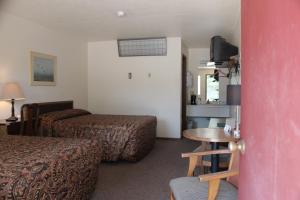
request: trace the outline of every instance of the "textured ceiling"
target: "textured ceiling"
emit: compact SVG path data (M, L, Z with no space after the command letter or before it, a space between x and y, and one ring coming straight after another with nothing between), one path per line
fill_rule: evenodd
M177 36L182 37L185 44L189 47L208 47L210 39L213 35L221 35L225 37L230 38L236 27L240 13L240 0L2 0L1 10L9 13L32 21L47 27L58 30L79 35L89 41L108 40L122 38L153 37L160 36ZM124 10L128 15L123 18L118 18L115 13L119 10Z

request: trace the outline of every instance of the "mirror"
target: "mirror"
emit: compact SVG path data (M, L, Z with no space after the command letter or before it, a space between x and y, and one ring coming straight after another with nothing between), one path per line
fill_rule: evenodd
M214 74L206 74L206 101L209 100L211 102L215 101L219 101L220 97L219 96L219 86L218 74L216 78Z
M196 86L192 91L196 94L198 95L198 104L203 103L201 104L205 104L208 100L212 103L224 104L226 101L226 96L227 86L229 83L229 78L224 76L228 73L228 68L224 69L200 69L197 74L197 77L195 81L196 82ZM215 73L219 73L219 75L217 74Z

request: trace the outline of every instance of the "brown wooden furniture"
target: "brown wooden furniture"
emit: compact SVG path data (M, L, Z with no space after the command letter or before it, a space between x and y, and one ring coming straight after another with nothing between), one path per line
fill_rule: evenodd
M189 139L202 142L202 144L199 148L195 150L195 152L200 151L205 151L209 149L207 147L209 142L211 143L211 150L215 150L219 149L219 143L225 143L237 141L234 137L228 136L225 135L223 129L221 128L199 128L195 129L190 129L186 130L183 132L183 136L188 139ZM223 162L219 162L219 155L212 155L212 157L211 162L206 160L202 160L202 158L198 160L198 164L200 161L200 167L204 166L208 166L211 167L211 172L217 172L219 168L219 167L224 168L228 166L228 162L224 161ZM190 165L192 165L193 160L192 162L190 159ZM192 173L189 169L189 174ZM197 167L197 163L193 163L196 165Z
M0 134L3 135L18 135L20 131L21 123L18 119L18 121L10 122L9 122L5 120L0 120Z
M224 130L221 128L198 128L196 129L189 129L184 131L183 134L184 137L192 140L204 142L214 142L218 143L223 142L232 142L237 141L237 139L233 137L229 136L227 136L224 134Z
M176 196L182 200L191 200L202 199L207 196L207 200L215 200L217 196L219 191L220 191L223 200L237 200L237 185L231 183L231 177L238 175L239 173L237 166L238 158L238 151L231 151L228 149L224 149L222 150L218 150L201 152L185 153L181 154L183 158L189 158L195 162L202 156L211 155L226 154L230 154L230 162L228 170L226 171L214 173L202 175L198 177L194 177L187 175L190 177L185 177L174 179L170 181L171 192L170 199L175 200ZM189 166L189 169L194 170L196 165L191 165L193 166ZM226 181L220 180L226 178ZM194 183L196 185L190 185ZM208 190L206 189L208 186Z

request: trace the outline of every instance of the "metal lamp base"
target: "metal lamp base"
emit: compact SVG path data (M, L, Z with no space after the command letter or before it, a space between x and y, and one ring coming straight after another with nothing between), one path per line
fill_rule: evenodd
M15 99L11 99L11 117L10 117L7 119L5 120L9 122L14 122L18 120L18 119L15 115L15 108L14 110Z
M12 116L8 118L5 120L9 122L14 122L18 120L18 118L14 116Z

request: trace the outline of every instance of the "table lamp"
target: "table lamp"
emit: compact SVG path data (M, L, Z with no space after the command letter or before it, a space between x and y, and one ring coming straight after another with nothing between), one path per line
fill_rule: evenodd
M227 85L227 105L232 105L236 106L236 130L239 134L239 107L241 103L241 85Z
M5 121L13 122L18 120L19 119L15 116L14 103L15 105L15 100L20 100L25 99L24 95L21 88L19 84L15 82L12 82L4 84L1 96L1 100L7 100L11 101L11 106L12 104L11 111L11 117L10 117Z

